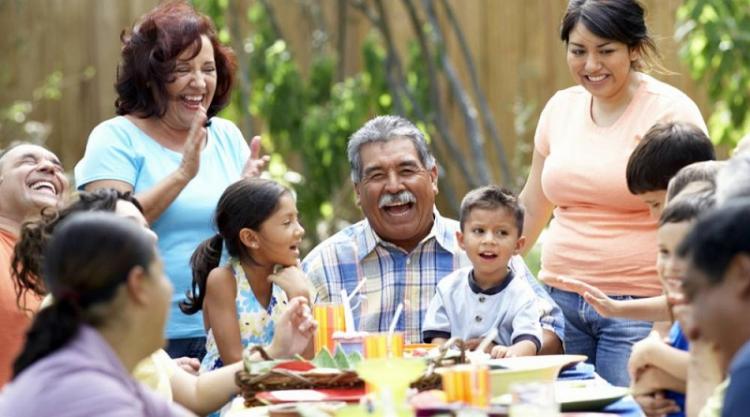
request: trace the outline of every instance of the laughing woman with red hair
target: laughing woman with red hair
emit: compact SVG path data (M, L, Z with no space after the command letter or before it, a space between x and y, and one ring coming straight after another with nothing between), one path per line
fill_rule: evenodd
M75 167L75 178L79 189L90 191L101 188L113 188L123 192L133 192L143 206L145 216L159 237L159 249L164 261L166 272L175 288L167 330L168 343L167 350L172 357L186 356L200 358L205 354L205 331L200 315L186 316L177 306L191 286L191 273L188 260L198 244L213 235L211 217L220 196L226 187L243 176L255 176L267 161L253 156L239 129L232 122L215 116L229 101L236 65L233 51L219 43L215 28L208 17L197 12L186 1L171 1L159 5L141 18L130 31L122 34L121 62L118 69L116 87L118 97L115 104L118 116L99 124L89 136L84 157ZM255 137L251 147L257 156L260 138Z

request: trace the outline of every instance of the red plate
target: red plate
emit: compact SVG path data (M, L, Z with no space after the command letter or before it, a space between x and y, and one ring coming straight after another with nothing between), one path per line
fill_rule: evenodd
M297 360L292 360L288 361L282 362L274 366L273 369L281 369L293 371L303 372L311 370L317 368L313 364L307 361Z
M281 390L260 392L256 394L256 398L261 401L270 404L301 402L340 401L355 403L359 401L361 397L365 395L364 387L354 389L314 389L292 390Z

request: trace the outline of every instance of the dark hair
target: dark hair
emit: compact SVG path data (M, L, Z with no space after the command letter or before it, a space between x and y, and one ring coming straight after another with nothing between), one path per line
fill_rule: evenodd
M701 216L681 244L678 250L679 255L690 259L692 266L705 273L709 281L713 285L721 283L729 265L736 255L743 253L750 255L750 221L750 198L740 198L729 202Z
M659 226L669 223L678 223L691 221L697 218L702 214L715 206L715 196L713 190L705 190L703 191L687 194L676 199L668 203L664 209L659 219Z
M649 35L645 21L645 10L637 0L571 0L561 23L560 36L562 41L568 44L570 34L578 22L582 22L585 27L595 35L601 38L617 41L626 44L629 48L638 50L642 58L642 62L637 61L632 63L634 69L641 70L645 66L661 68L657 61L659 55L654 42Z
M213 47L217 76L216 92L206 114L210 119L228 104L236 68L236 59L233 50L220 44L214 26L209 17L199 13L184 0L164 2L143 16L133 27L128 34L124 29L120 36L123 45L121 51L121 61L117 71L116 91L118 96L115 102L117 115L133 114L143 118L154 116L161 117L166 113L168 100L166 85L174 80L173 73L177 57L184 51L194 47L193 57L199 53L202 45L201 36L208 36Z
M276 212L281 197L291 192L275 181L255 178L244 178L234 183L227 188L219 199L215 213L214 222L218 230L217 234L201 243L191 256L190 262L193 277L191 289L187 294L187 299L180 302L180 310L187 314L194 314L202 309L208 275L215 268L219 266L222 252L222 246L225 245L229 255L236 258L252 261L239 238L239 234L242 229L248 228L254 230L259 230L263 222Z
M37 314L28 332L24 348L14 363L13 369L15 378L32 364L59 349L75 336L81 324L85 323L97 327L104 323L113 312L100 309L101 304L110 303L135 266L139 266L147 270L156 257L155 246L151 238L136 224L113 214L100 212L73 215L58 226L44 251L43 274L47 287L55 298L55 302Z
M647 192L667 190L670 179L677 174L680 169L695 162L715 159L715 153L713 145L710 140L702 130L692 124L684 122L656 123L651 127L629 157L626 169L626 178L629 191L633 194L642 194Z
M143 212L141 205L130 192L122 192L112 189L98 189L92 192L79 192L77 200L59 211L48 209L44 210L40 219L24 223L21 228L19 238L15 246L11 262L11 279L13 280L16 293L17 304L22 309L27 309L23 302L26 298L26 294L30 293L40 296L46 295L47 291L41 278L41 269L42 255L50 237L58 224L73 214L81 212L96 211L114 212L118 201L122 200L130 202Z
M471 190L463 199L460 208L459 220L461 230L463 231L465 223L472 210L477 209L482 209L491 210L501 208L506 209L514 218L518 232L518 236L522 236L525 210L513 193L507 189L494 185L488 185Z
M726 165L726 161L721 161L707 160L693 163L682 168L678 172L669 182L667 189L667 194L666 198L668 202L681 193L690 183L701 182L707 183L705 188L712 190L716 190L716 180L719 170Z

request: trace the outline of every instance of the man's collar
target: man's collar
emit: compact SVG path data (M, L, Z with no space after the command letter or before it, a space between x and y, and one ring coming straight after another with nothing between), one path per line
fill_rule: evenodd
M434 222L427 236L421 240L418 246L435 237L436 242L445 250L454 253L460 252L455 234L455 228L450 227L449 221L440 215L437 208L433 208ZM378 244L388 247L398 248L400 250L404 250L383 239L375 233L369 222L365 219L361 237L362 238L359 254L360 261L372 252Z

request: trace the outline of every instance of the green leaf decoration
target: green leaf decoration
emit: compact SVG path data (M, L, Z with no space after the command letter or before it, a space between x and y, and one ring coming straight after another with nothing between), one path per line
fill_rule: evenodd
M364 359L362 354L357 351L355 351L350 353L347 357L349 363L351 368L349 369L354 369L356 365Z
M337 344L336 353L333 359L334 359L337 368L343 370L352 369L352 366L348 359L346 354L339 344Z
M321 368L337 368L336 363L330 352L327 347L323 347L313 359L312 362L316 367Z
M254 375L267 373L269 371L275 366L279 363L284 361L274 360L254 362L249 362L245 359L245 368L249 373Z

